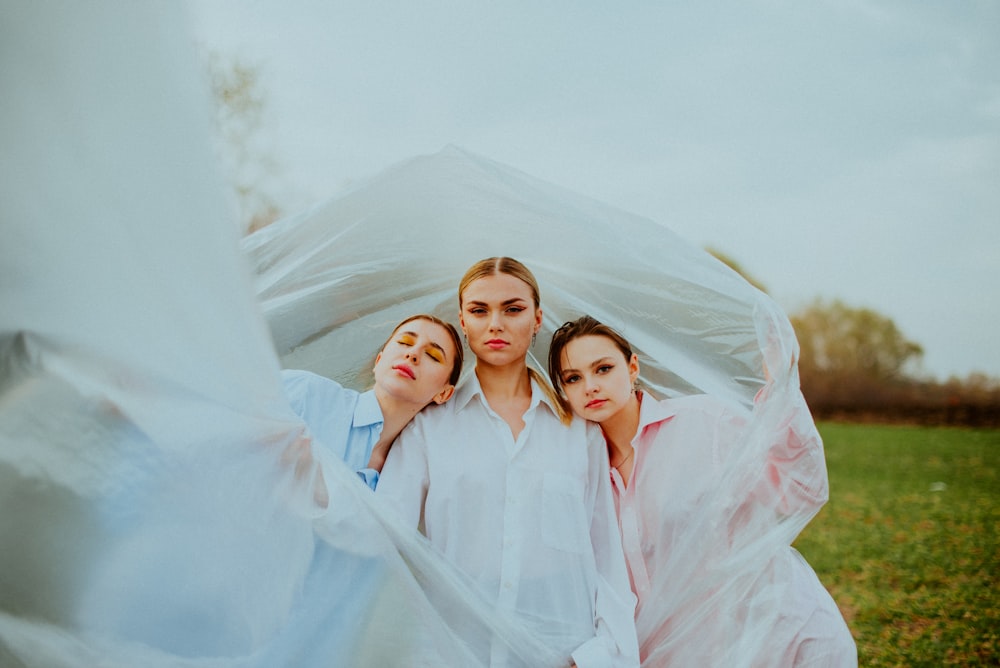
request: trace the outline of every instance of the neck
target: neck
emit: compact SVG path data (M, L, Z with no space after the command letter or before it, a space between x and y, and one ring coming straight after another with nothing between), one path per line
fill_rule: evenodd
M393 442L403 429L424 406L401 401L383 391L377 385L374 390L383 418L383 427L378 441L373 448L369 467L380 471L386 457Z
M523 360L519 363L499 367L477 363L475 371L484 395L492 405L494 399L501 402L531 396L531 385L527 367Z
M627 404L616 413L600 423L603 433L608 444L609 458L613 462L622 460L629 455L632 449L631 443L638 429L639 423L640 403L637 393L633 392Z

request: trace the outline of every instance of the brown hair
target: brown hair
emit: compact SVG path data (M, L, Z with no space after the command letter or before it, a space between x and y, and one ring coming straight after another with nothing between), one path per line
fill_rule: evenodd
M432 315L426 314L418 314L409 317L400 322L392 331L379 350L383 350L397 333L405 324L417 320L423 320L431 322L442 327L447 331L451 338L455 352L453 363L449 379L449 383L454 386L457 385L462 371L464 360L464 351L461 337L456 327L450 323Z
M458 296L460 309L463 303L462 293L473 281L498 274L506 274L519 279L530 287L536 310L540 305L540 292L536 278L533 274L524 264L517 260L509 257L492 257L478 261L469 268L462 278L459 284ZM565 403L546 380L543 375L533 368L528 367L529 377L536 382L554 407L561 422L568 425L572 421L573 415Z
M588 314L576 320L564 323L553 335L549 350L548 363L548 370L551 381L561 398L564 394L561 374L562 370L562 353L567 344L577 338L590 335L608 337L622 353L627 361L632 358L633 352L629 343L624 337L611 327L600 322Z

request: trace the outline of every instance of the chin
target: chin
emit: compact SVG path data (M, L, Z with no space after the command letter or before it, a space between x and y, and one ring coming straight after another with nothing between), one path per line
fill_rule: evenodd
M509 349L497 350L486 348L485 350L479 351L474 351L477 358L496 366L501 366L516 362L526 357L524 352L517 353Z

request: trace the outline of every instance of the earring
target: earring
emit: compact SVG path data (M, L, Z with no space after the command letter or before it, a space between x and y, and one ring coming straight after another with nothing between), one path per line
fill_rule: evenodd
M531 346L533 347L535 344L537 336L537 332L533 333L531 341Z
M464 342L466 347L469 347L469 343L468 339L467 334L463 334L463 336Z

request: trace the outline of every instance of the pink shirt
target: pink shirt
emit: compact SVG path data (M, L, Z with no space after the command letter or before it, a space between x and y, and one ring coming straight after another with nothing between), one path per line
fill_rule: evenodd
M820 665L853 665L841 660L841 650L855 651L853 643L837 608L804 560L789 545L827 499L828 487L822 443L801 394L765 404L763 391L753 412L701 395L658 401L646 395L641 403L639 428L632 442L636 452L628 487L616 469L610 471L614 499L631 583L637 596L636 623L643 666L678 665L787 665L778 660L800 645L810 616L829 626L831 618L839 625L834 662Z

